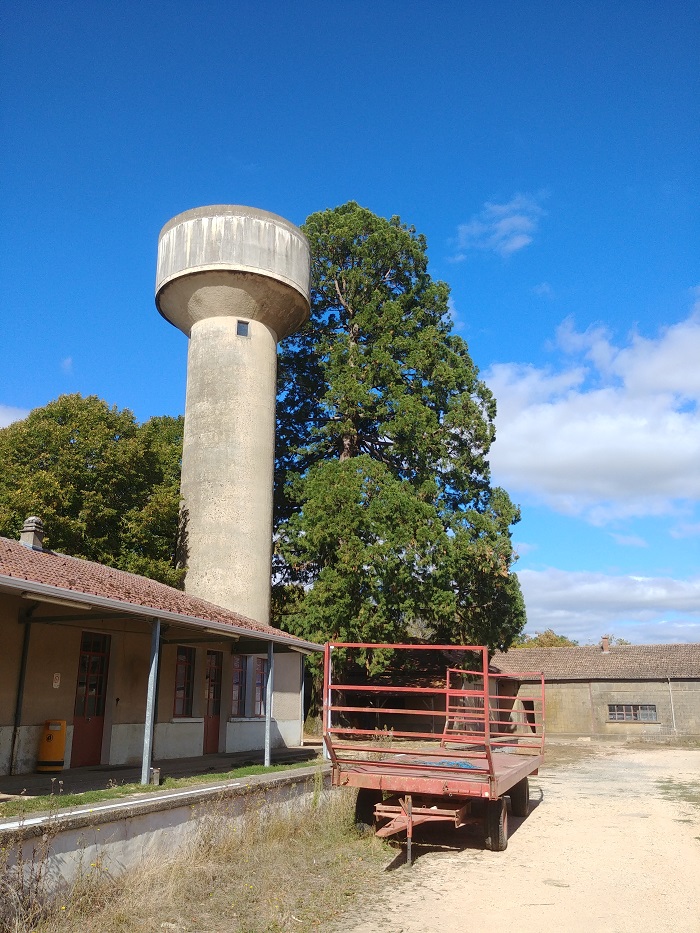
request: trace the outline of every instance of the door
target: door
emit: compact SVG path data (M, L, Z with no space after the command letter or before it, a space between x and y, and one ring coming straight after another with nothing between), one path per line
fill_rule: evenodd
M91 632L82 633L73 722L73 736L71 758L71 767L76 767L100 764L104 723L105 703L110 642L110 636Z
M204 735L204 754L215 753L219 751L220 711L221 705L222 667L223 653L218 651L207 651L207 658L205 688Z

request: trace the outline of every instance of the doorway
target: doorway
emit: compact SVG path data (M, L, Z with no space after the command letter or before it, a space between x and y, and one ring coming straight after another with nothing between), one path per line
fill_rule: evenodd
M73 736L70 767L77 767L100 764L104 725L105 703L110 642L110 635L88 632L82 632L73 722Z
M217 753L219 749L222 673L223 652L218 651L207 651L206 677L205 684L204 741L203 754Z

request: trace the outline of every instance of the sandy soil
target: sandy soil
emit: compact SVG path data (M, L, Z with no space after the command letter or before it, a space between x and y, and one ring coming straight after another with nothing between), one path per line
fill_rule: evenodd
M510 819L509 848L500 854L484 851L482 839L475 833L468 838L434 827L415 829L413 868L389 866L384 896L361 902L337 929L338 933L453 933L469 931L536 933L553 930L565 933L666 933L700 932L700 749L682 749L594 745L552 749L552 763L531 780L532 814L525 820ZM425 848L415 845L423 838Z

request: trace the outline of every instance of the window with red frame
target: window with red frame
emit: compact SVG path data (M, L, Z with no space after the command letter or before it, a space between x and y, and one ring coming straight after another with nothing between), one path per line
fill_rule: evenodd
M256 717L261 717L265 715L265 701L267 674L267 659L261 658L255 658L255 677L254 706L253 715Z
M173 717L191 717L194 689L194 677L195 649L191 647L177 646L175 685Z
M245 717L246 713L247 660L247 656L243 655L233 655L233 675L232 708L231 713L232 717Z

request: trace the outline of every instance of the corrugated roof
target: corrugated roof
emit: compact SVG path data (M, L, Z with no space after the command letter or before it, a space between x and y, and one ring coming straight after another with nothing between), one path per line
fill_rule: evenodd
M271 635L277 641L283 641L303 647L319 647L273 627L250 619L237 613L148 578L93 562L45 550L33 550L14 540L0 537L0 575L19 581L26 581L28 591L34 585L53 588L60 592L69 591L77 595L111 600L132 606L146 615L172 614L189 618L194 623L214 623L248 631L253 635Z
M606 653L598 646L513 649L506 653L496 652L491 663L493 668L504 673L516 673L528 671L543 671L546 680L650 679L669 678L700 678L700 644L666 644L662 645L651 645L611 646Z

